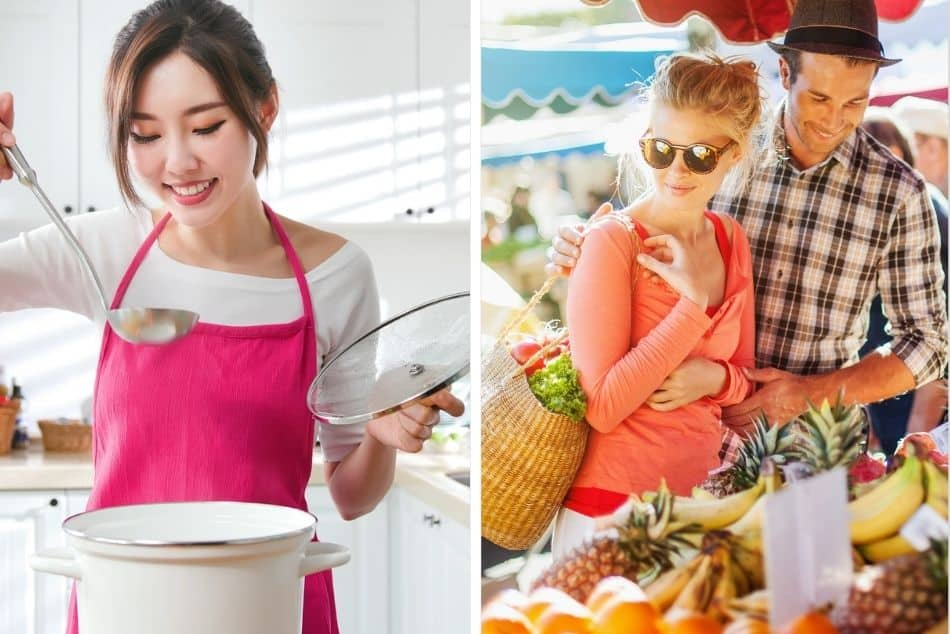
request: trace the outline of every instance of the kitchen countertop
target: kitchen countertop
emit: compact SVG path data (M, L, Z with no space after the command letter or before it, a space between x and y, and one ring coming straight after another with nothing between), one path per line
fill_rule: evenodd
M469 472L469 459L467 455L456 453L438 453L425 450L417 454L398 453L394 485L403 488L430 506L464 526L469 527L470 489L445 475L457 472ZM44 452L40 440L34 440L29 449L16 451L0 456L0 491L67 489L91 489L93 480L93 466L90 454ZM316 448L313 455L313 465L309 486L325 485L322 452Z

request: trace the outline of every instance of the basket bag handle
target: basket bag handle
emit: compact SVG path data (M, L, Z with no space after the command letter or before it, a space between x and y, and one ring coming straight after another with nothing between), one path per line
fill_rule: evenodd
M534 309L540 301L550 290L558 278L558 274L551 274L533 295L526 305L513 316L502 328L496 341L496 345L503 343L512 330L519 325ZM634 248L633 260L632 291L635 287L639 271L636 259L641 250L641 242L633 220L627 215L621 212L615 212L596 218L598 220L605 218L620 222L627 230ZM546 344L522 364L516 362L518 369L506 378L512 379L541 358L569 337L569 330L565 329L560 335ZM584 225L584 231L588 230L595 219L591 217Z

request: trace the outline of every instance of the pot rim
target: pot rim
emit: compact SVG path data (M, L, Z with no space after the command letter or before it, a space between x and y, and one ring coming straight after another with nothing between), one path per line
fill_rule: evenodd
M168 547L197 547L259 544L279 541L306 535L314 530L317 518L308 511L277 505L259 503L209 500L209 501L177 502L159 502L143 504L131 504L111 506L74 514L66 518L62 524L63 531L72 537L87 542L125 546ZM296 512L309 516L313 521L301 528L257 537L239 538L220 540L175 541L156 539L127 539L89 535L85 530L69 526L69 522L82 516L116 510L139 507L155 507L167 505L187 506L200 505L271 507L286 512Z

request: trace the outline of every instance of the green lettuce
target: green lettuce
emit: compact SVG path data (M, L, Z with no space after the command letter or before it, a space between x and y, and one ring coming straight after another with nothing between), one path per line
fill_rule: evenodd
M563 414L576 421L581 421L585 416L587 401L586 396L579 383L578 374L571 361L570 354L566 352L560 355L554 360L528 378L530 388L541 404L547 409L552 412Z

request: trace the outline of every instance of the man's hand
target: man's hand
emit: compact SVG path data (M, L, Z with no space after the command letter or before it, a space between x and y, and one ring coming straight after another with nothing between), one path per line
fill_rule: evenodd
M704 397L716 394L722 390L726 375L726 369L718 363L702 358L692 358L685 361L671 373L659 388L647 399L646 404L652 409L659 411L670 411Z
M751 430L753 417L760 413L764 414L770 426L787 423L807 410L809 400L814 402L815 398L814 392L815 386L810 378L773 368L743 370L750 380L763 385L760 389L741 403L723 409L722 422L737 432L744 435Z
M577 259L580 255L580 250L584 237L584 224L565 224L558 227L557 235L553 238L551 247L548 254L549 260L545 267L545 271L548 276L555 275L569 277L577 263ZM604 202L593 215L594 220L614 211L610 202Z

